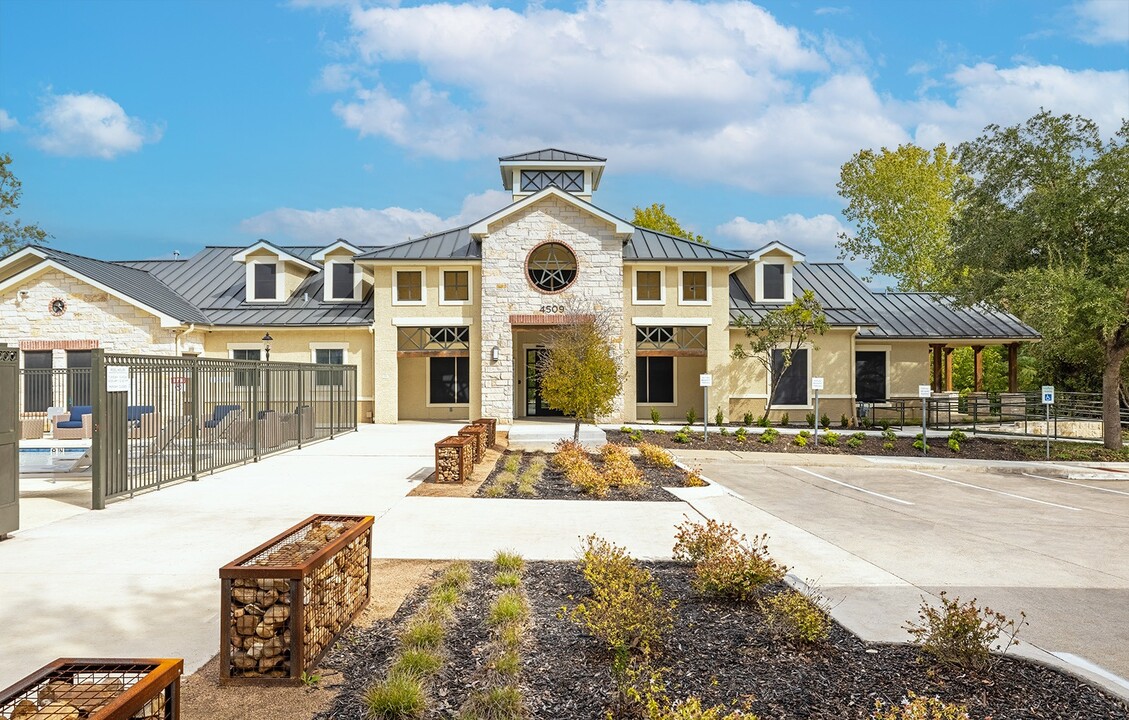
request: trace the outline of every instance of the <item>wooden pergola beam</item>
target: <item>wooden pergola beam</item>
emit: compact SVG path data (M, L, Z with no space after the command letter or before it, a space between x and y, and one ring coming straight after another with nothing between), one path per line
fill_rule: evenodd
M974 392L983 392L983 371L982 352L985 346L983 345L973 345L972 347L974 354Z

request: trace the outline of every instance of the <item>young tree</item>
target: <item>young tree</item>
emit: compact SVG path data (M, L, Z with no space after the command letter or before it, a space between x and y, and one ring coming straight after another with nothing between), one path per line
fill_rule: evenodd
M693 233L684 229L677 220L666 211L665 204L655 203L646 208L634 207L634 217L632 222L636 226L654 230L700 243L709 245L709 241L698 234Z
M620 335L615 329L611 316L605 313L572 310L563 317L563 322L548 333L547 342L549 349L546 360L538 365L538 380L542 399L551 407L574 419L574 441L579 441L580 425L585 420L595 420L596 416L609 413L625 379L622 359L612 339Z
M872 273L896 277L899 291L944 291L950 283L942 267L950 249L950 223L960 210L955 192L968 181L943 143L930 151L908 143L892 151L883 147L879 153L864 149L842 166L838 193L849 202L842 214L859 228L855 236L839 233L840 258L864 258L869 262Z
M28 243L46 242L49 235L36 225L26 225L16 218L8 219L18 209L22 190L22 183L11 171L8 166L12 161L10 154L5 153L0 156L0 256L5 255Z
M744 329L748 342L748 349L742 344L735 345L732 354L735 359L752 358L764 368L771 389L762 420L767 419L779 388L779 380L792 364L795 353L815 336L822 336L829 329L821 304L817 301L813 292L809 290L787 306L768 311L758 323L744 316L736 324ZM780 352L782 363L774 362L776 350Z
M963 169L975 179L958 196L964 206L952 227L953 250L950 262L957 298L966 303L984 302L1014 313L1040 330L1047 346L1085 357L1088 345L1100 359L1105 447L1120 448L1119 395L1122 365L1129 356L1129 189L1129 121L1124 120L1113 141L1104 142L1094 122L1074 115L1055 116L1045 111L1014 127L988 126L981 138L959 145L956 153Z

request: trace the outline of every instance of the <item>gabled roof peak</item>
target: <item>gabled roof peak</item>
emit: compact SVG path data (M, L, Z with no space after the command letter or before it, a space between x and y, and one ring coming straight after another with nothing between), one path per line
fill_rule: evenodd
M589 155L551 148L538 150L500 157L499 161L505 163L530 161L535 162L564 162L601 163L606 162L606 158Z
M282 261L293 263L306 269L311 272L318 272L321 268L265 240L261 239L259 241L232 256L232 261L237 262L246 263L249 255L259 250L267 250L273 253Z

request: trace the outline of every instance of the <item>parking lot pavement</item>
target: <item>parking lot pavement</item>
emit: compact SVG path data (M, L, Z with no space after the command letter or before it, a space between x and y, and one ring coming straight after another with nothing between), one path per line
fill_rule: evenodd
M1020 637L1049 652L1080 657L1124 678L1129 677L1129 552L1129 480L1065 480L1059 475L974 469L869 466L864 463L804 466L802 457L790 456L786 464L768 465L728 455L700 453L692 457L707 476L738 494L741 499L694 505L705 514L731 520L747 533L769 531L772 551L791 564L797 577L814 578L854 621L874 639L908 640L902 625L915 616L922 597L944 591L964 599L973 597L1013 618L1025 610L1029 624ZM811 547L834 547L850 564L835 563L826 549L827 563ZM876 583L876 571L883 571L900 582Z

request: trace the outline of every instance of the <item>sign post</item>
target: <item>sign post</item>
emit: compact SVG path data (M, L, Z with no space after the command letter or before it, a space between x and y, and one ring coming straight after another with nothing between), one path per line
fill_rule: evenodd
M1044 430L1045 434L1046 459L1050 460L1050 411L1051 407L1055 402L1055 390L1054 386L1042 386L1041 389L1042 402L1045 408L1045 426Z
M923 455L927 455L928 446L927 443L927 426L928 402L931 395L932 389L930 385L919 385L919 396L922 402L922 451Z
M712 374L704 373L700 375L700 385L703 389L703 405L704 409L703 416L703 439L708 441L708 419L709 415L708 404L708 390L712 383Z
M816 420L814 431L814 446L818 448L819 442L819 421L820 417L819 410L819 391L823 389L824 385L824 377L812 377L811 381L811 385L814 395L814 412Z

